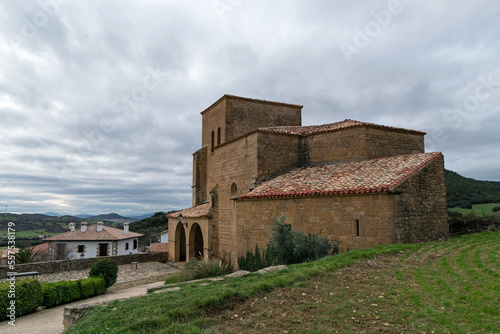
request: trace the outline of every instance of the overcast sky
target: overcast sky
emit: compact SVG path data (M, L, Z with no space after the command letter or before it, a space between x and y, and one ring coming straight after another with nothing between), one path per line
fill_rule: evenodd
M192 153L201 147L201 111L225 94L304 105L302 116L304 125L330 123L347 118L426 131L426 150L443 152L447 168L468 177L500 181L500 4L499 0L349 1L240 0L116 1L25 0L0 2L0 205L12 212L55 212L66 214L115 212L124 215L189 207L191 202Z

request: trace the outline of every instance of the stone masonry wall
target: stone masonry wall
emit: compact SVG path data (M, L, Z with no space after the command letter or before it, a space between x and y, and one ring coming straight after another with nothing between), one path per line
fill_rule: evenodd
M227 105L226 126L226 133L225 140L229 141L244 135L261 127L290 126L301 126L301 107L270 102L256 101L234 98L228 98L226 101Z
M208 147L204 145L204 147L193 154L193 196L192 205L194 206L208 199L207 186L207 151Z
M221 143L224 143L226 141L225 137L226 115L226 100L224 99L215 105L209 110L202 113L202 147L207 145L209 154L211 151L211 134L213 130L215 137L215 143L217 140L217 131L220 126L221 130Z
M114 261L118 264L129 264L133 262L166 262L168 259L168 252L158 252L156 253L138 253L129 255L111 256L84 259L66 260L62 260L43 262L39 262L24 264L17 264L15 268L17 273L37 271L41 274L48 274L57 272L89 269L92 264L102 259L108 258ZM10 273L8 266L0 266L0 278L6 278L9 271Z
M258 163L259 177L263 177L268 176L295 166L299 165L300 161L301 153L299 150L299 143L301 138L295 136L281 135L277 134L259 133L258 140Z
M410 243L434 240L440 238L449 236L449 227L447 217L446 192L444 176L444 158L441 156L395 189L396 192L401 192L401 194L395 198L395 204L396 230L398 242Z
M258 132L248 136L227 144L217 149L211 158L213 163L212 168L209 172L214 178L209 178L209 188L211 189L216 186L217 192L216 206L212 208L214 219L217 223L217 228L219 239L219 253L238 247L236 237L239 229L235 223L235 203L232 199L248 192L249 191L252 180L257 178L257 144ZM234 194L232 189L233 183L237 189Z
M338 131L314 135L307 137L307 142L309 150L309 162L313 163L318 162L368 159L406 154L419 153L424 153L424 144L423 135L402 133L400 132L380 130L369 127L359 127L351 129L346 129Z
M232 258L241 255L249 249L253 249L257 243L261 247L265 247L272 237L272 230L273 222L271 216L278 218L283 215L287 216L286 221L292 228L331 239L340 241L340 250L345 251L350 249L371 247L380 244L390 244L396 241L395 235L393 199L394 195L382 194L367 194L363 195L328 196L320 197L305 197L286 199L246 200L237 202L237 225L241 227L242 233L238 235L237 248L233 248ZM359 220L359 237L357 233L356 220Z

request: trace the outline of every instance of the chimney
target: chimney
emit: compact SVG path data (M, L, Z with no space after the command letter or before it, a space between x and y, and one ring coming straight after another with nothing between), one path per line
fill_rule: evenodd
M126 222L124 224L124 234L129 234L129 224L130 223Z
M81 221L81 232L86 232L87 230L87 222L83 221L82 223Z
M75 230L75 226L76 226L74 222L70 222L72 223L69 223L69 231L74 232Z
M103 227L104 225L102 221L98 222L97 223L97 232L99 232L103 231Z

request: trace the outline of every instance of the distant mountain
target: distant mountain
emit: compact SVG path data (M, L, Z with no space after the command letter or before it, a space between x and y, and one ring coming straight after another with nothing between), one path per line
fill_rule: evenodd
M130 216L129 219L130 217L133 221L137 221L145 219L151 217L156 213L152 212L150 213L141 214Z
M61 216L61 214L53 212L46 212L48 213L44 213L44 215L57 217Z
M113 220L117 219L124 220L130 220L130 218L121 216L121 215L114 213L111 213L107 214L103 214L92 216L86 217L86 219L107 220Z
M80 218L82 219L85 219L89 217L92 217L92 215L88 214L78 214L74 216Z
M496 181L482 181L464 177L455 172L449 170L445 170L445 174L447 194L447 199L448 207L453 208L453 207L472 208L472 204L495 203L500 203L500 182Z

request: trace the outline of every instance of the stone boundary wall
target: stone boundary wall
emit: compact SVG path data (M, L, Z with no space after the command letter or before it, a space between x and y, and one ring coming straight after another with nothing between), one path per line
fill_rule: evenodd
M100 257L84 259L60 260L54 261L27 263L29 264L16 264L15 268L15 272L19 273L37 271L41 274L48 274L57 272L89 269L92 264L102 259L108 258L116 262L118 265L129 264L133 262L168 262L168 252L156 252L154 253L138 253L125 255ZM11 271L8 266L4 265L0 267L0 279L7 278L7 273Z

